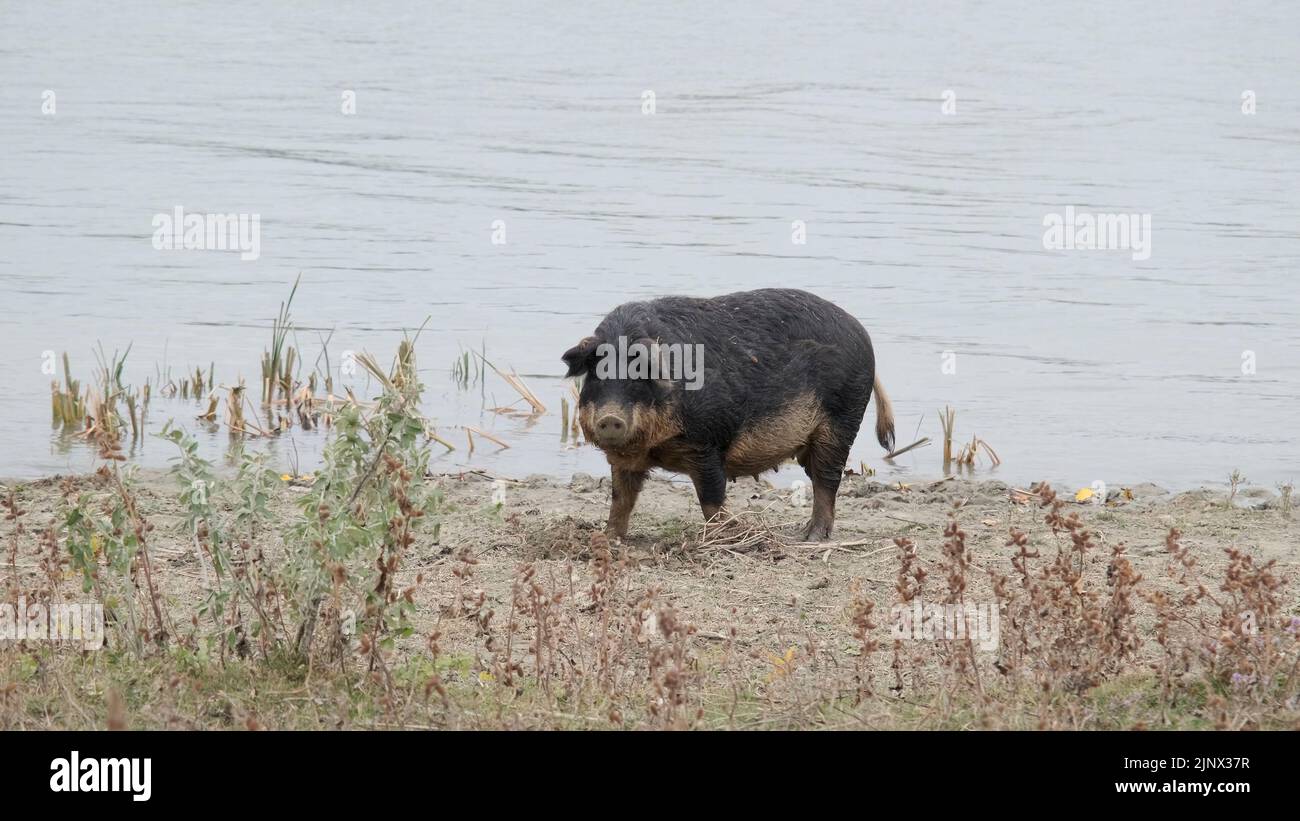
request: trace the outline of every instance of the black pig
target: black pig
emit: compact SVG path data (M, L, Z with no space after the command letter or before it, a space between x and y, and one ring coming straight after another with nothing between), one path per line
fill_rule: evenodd
M579 421L586 438L604 451L612 468L612 502L606 532L622 537L649 469L657 467L691 476L706 520L715 517L725 502L726 480L772 470L794 457L810 477L813 488L813 513L803 533L804 540L827 540L833 527L835 501L843 470L874 387L876 398L876 437L884 449L893 449L894 427L891 406L875 376L874 352L867 332L856 319L832 303L802 290L763 289L707 298L670 297L621 305L613 310L588 337L562 355L570 377L585 374L579 398Z

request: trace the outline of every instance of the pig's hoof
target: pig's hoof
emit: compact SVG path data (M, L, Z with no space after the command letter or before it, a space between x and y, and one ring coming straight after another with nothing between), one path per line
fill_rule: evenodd
M814 520L809 522L803 531L802 540L806 542L823 542L830 539L831 531L831 525L828 523L821 523Z

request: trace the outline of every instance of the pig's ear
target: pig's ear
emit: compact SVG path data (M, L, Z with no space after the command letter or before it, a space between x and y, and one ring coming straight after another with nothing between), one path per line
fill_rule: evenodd
M587 372L592 365L598 341L596 337L592 336L584 339L564 353L562 358L568 367L566 377L573 377Z

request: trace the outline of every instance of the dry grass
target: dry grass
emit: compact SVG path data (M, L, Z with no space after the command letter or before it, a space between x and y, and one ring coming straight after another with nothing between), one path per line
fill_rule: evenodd
M148 543L151 562L135 575L136 617L147 634L166 633L166 641L144 641L140 655L113 650L89 654L15 642L0 646L0 727L106 727L112 692L122 698L114 721L131 727L762 728L1280 728L1300 722L1300 623L1278 566L1228 547L1222 569L1208 572L1174 529L1160 547L1166 558L1159 579L1138 573L1124 545L1103 548L1082 513L1041 484L1025 496L1042 511L1034 526L1009 529L1000 558L981 561L972 554L960 509L953 510L941 534L911 528L883 549L877 539L801 546L781 536L788 524L762 508L638 543L612 544L592 519L511 513L481 549L444 552L426 543L408 548L418 570L379 579L394 601L439 578L426 599L414 599L419 628L393 645L365 635L339 638L339 614L324 608L314 664L275 650L274 574L285 549L269 538L247 544L263 590L248 600L267 608L259 652L209 653L194 603L155 590L180 567L153 543L152 526L136 496L106 473L79 491L122 506L128 526ZM756 640L762 610L710 610L708 597L687 601L659 580L681 574L709 590L743 589L750 600L770 595L748 577L758 567L787 564L815 590L827 557L850 554L876 570L851 582L816 631L811 623L773 639ZM39 601L68 597L67 562L58 522L31 522L22 493L5 500L8 593ZM982 650L976 637L938 633L930 641L897 637L890 631L897 611L917 605L995 606L1002 620L998 648ZM479 577L488 560L513 566L502 587Z
M744 555L777 556L784 555L784 542L768 523L762 515L748 511L732 512L724 509L712 519L701 524L680 546L683 551L696 551L701 555L723 553L737 557Z

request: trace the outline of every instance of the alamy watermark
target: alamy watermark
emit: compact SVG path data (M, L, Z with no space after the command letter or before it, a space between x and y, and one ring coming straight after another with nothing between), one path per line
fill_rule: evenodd
M220 214L186 213L181 205L176 205L172 213L157 213L151 222L154 229L152 241L155 250L239 250L241 260L250 261L260 257L260 214Z
M97 602L63 602L48 604L40 602L28 603L25 596L20 596L15 603L6 602L0 603L0 641L80 642L87 651L103 648L105 626L103 606Z
M1043 236L1043 248L1050 250L1131 250L1133 260L1148 260L1152 250L1151 213L1139 214L1091 213L1077 210L1072 206L1067 206L1063 213L1048 213L1043 219L1043 225L1046 229Z
M51 775L49 785L51 792L118 792L131 794L134 802L143 802L151 799L151 758L107 758L81 757L79 751L73 749L68 756L52 759L50 766Z
M684 381L686 390L697 390L702 387L704 372L704 352L702 344L646 342L629 342L626 336L618 336L617 344L604 342L597 346L596 377L601 380L614 379L640 379Z
M1000 613L998 605L993 602L978 604L967 603L961 604L927 603L915 598L910 604L895 604L891 610L891 636L897 641L972 640L981 651L995 652L999 646L1000 628Z

